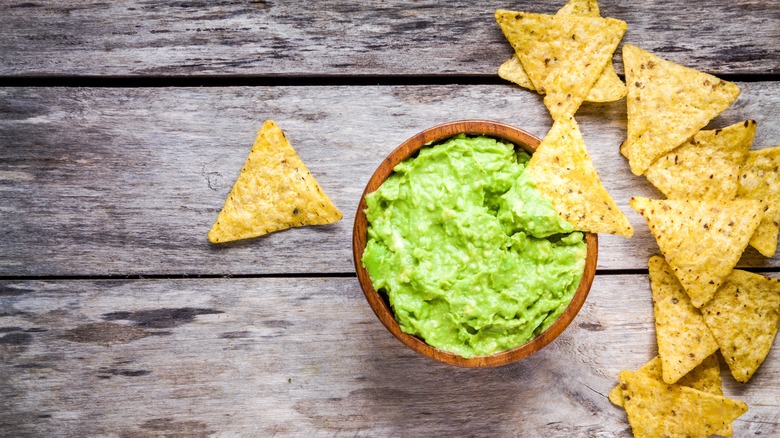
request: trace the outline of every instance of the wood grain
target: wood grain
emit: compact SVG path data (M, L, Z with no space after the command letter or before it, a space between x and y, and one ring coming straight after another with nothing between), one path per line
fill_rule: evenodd
M624 412L606 400L620 369L635 369L656 354L649 283L642 271L657 248L642 218L627 207L630 196L661 197L645 179L633 176L617 150L626 133L625 102L584 105L576 115L600 176L637 231L633 239L599 235L599 273L579 314L561 336L538 353L507 366L485 369L462 369L421 357L392 336L373 314L355 277L350 243L357 202L371 174L394 147L427 127L458 119L491 119L512 124L542 138L552 123L539 95L499 82L495 71L512 52L493 19L494 3L483 1L348 2L336 1L213 0L116 2L98 0L0 1L0 84L33 83L49 87L51 78L86 88L0 88L0 436L204 437L209 436L632 436ZM755 0L602 2L602 13L628 22L625 41L685 65L741 81L742 95L710 128L754 118L759 123L754 148L780 145L780 2ZM212 246L205 239L264 119L276 119L323 188L346 215L339 224L290 230L225 246ZM725 395L747 402L751 409L735 423L735 436L780 436L780 354L777 345L748 385L736 384L721 361ZM780 255L768 260L749 248L739 265L780 274ZM95 88L95 84L176 85L202 83L230 86L206 88ZM521 1L505 7L551 13L565 3ZM430 83L467 82L484 85L434 85ZM374 81L409 86L370 86ZM615 69L623 72L619 50Z
M109 281L0 281L0 429L5 436L205 436L215 433L226 436L311 436L347 434L365 436L631 436L624 412L606 399L621 369L634 369L656 354L649 283L645 275L597 276L590 294L578 317L558 339L533 356L508 366L486 369L466 369L442 364L418 355L394 338L370 311L355 278L214 279ZM751 409L735 423L735 436L777 436L780 432L777 395L780 391L780 349L777 344L748 385L737 384L722 364L725 395L747 402Z
M347 2L334 0L316 2L259 0L247 1L232 0L171 2L156 0L137 2L108 2L96 0L66 0L54 2L6 0L0 6L0 76L58 75L103 76L235 75L278 77L325 75L495 75L498 67L512 52L492 17L497 4L486 1ZM616 0L601 0L601 14L621 19L629 24L624 40L668 58L712 73L764 75L780 73L780 4L775 1L746 0L732 1L687 1L657 0L627 3ZM535 12L554 13L565 1L541 3L525 0L502 6ZM618 50L616 70L623 72Z
M388 153L409 137L430 126L458 119L480 118L507 122L542 138L552 123L539 95L509 85L459 86L424 86L164 88L10 88L0 89L0 236L0 275L208 275L354 272L350 243L355 210L366 182ZM264 119L275 119L325 191L345 214L343 221L330 226L293 229L230 245L212 246L205 238L251 147L254 135ZM599 269L646 269L647 260L658 249L643 219L627 206L630 196L662 197L644 178L633 176L617 148L625 136L625 103L584 105L576 115L586 143L604 183L637 231L631 239L601 234ZM742 94L734 105L710 125L721 127L749 117L759 122L754 149L780 144L780 82L741 83ZM749 248L740 266L780 267L780 255L768 260Z

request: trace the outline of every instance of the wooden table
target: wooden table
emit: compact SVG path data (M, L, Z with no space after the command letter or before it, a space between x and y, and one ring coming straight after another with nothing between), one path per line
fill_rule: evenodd
M656 354L647 260L658 249L643 219L627 206L631 195L662 197L644 178L633 176L617 150L626 132L625 101L584 105L576 116L601 177L637 230L632 239L601 235L598 275L584 308L564 334L540 353L515 364L493 369L460 369L421 358L392 337L367 307L354 274L350 243L353 217L359 196L372 171L397 144L428 126L455 119L482 118L507 122L542 137L552 124L539 95L499 80L495 70L512 52L492 17L498 7L553 13L564 1L499 4L477 0L441 2L161 1L126 2L5 0L0 6L0 436L573 436L606 437L631 435L624 412L605 398L621 369L634 369ZM743 91L736 103L710 124L715 128L748 118L759 122L754 149L780 144L780 2L750 1L602 1L602 13L628 22L625 40L661 56L737 82ZM249 150L257 129L265 118L277 121L327 193L346 215L332 226L294 229L231 245L211 246L205 237ZM777 345L749 384L738 384L723 370L725 395L748 402L750 410L735 423L735 436L780 436L780 349ZM780 278L780 255L768 260L749 248L738 266ZM623 71L619 50L615 58L618 73Z

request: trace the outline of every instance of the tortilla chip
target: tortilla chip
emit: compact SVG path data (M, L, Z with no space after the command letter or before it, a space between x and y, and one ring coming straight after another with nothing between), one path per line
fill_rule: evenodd
M628 90L627 101L627 138L621 149L629 160L631 171L636 175L642 175L653 162L694 135L712 119L731 105L741 92L736 84L721 80L714 76L663 59L630 44L624 44L623 49L623 59Z
M690 387L705 392L717 395L723 395L722 384L719 361L717 354L713 354L708 357L699 365L687 374L679 379L676 383L680 385ZM656 379L662 382L662 378Z
M769 353L780 324L780 280L740 270L734 270L718 290L712 300L701 308L705 321L712 331L735 380L744 383L750 379Z
M737 195L740 171L754 138L757 124L750 119L721 129L700 131L690 139L653 163L645 172L647 179L670 199L692 198L703 199L734 199Z
M629 204L647 220L650 230L657 242L660 250L690 298L693 305L698 308L710 300L719 286L737 263L761 219L762 202L756 200L738 199L729 201L681 200L655 200L639 197L633 197Z
M586 96L585 101L594 102L609 102L619 100L627 94L627 87L617 75L610 60ZM524 69L518 57L514 55L499 67L498 73L499 77L534 91L534 86ZM575 15L595 17L600 17L599 8L596 0L571 0L558 11L555 15Z
M506 61L499 67L498 72L499 77L514 83L522 87L532 90L536 90L532 82L523 68L519 58L515 55L514 55Z
M750 241L750 245L759 251L764 256L771 257L775 254L778 243L778 232L780 228L780 171L780 146L749 152L745 163L743 167L738 196L746 198L759 199L765 201L765 210L761 223Z
M702 391L718 395L723 395L719 363L718 359L716 354L712 354L690 372L680 378L676 383L680 385L690 387ZM662 364L660 356L656 356L636 370L636 373L644 375L663 383L662 374ZM615 386L609 394L608 398L613 404L623 407L623 398L622 391L619 386Z
M716 353L708 357L699 365L690 372L678 380L676 384L712 394L723 396L719 362ZM637 370L636 374L645 376L662 383L662 365L660 357L656 356ZM624 393L618 384L611 391L608 397L611 402L617 406L624 407ZM728 437L733 434L733 428L730 423L723 429L714 433L717 435Z
M664 259L658 255L649 259L649 273L652 292L658 350L662 363L662 380L666 383L674 383L696 367L705 359L718 350L718 344L699 311L691 303L687 294Z
M620 386L624 393L624 403L629 422L636 438L653 437L706 437L726 429L735 420L749 409L743 402L676 384L668 385L638 373L624 371L619 374Z
M626 96L628 88L618 76L611 61L610 60L587 95L585 101L597 103L611 102L619 100Z
M322 190L301 160L281 130L274 122L269 120L264 123L256 138L252 149L225 203L208 235L209 242L219 243L255 237L279 230L300 226L335 223L342 218L342 214Z
M566 15L555 16L503 10L497 10L495 14L496 20L512 45L528 76L538 92L546 94L544 101L554 120L569 116L573 116L606 66L627 28L626 23L617 19Z
M633 229L625 215L620 211L615 202L603 186L586 148L577 123L573 117L560 119L552 127L529 161L526 170L531 176L536 188L551 200L556 212L565 220L571 223L577 230L596 233L603 232L629 237L633 235Z

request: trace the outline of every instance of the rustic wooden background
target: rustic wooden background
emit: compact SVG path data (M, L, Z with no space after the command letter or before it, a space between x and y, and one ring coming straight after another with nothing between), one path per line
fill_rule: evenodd
M539 95L502 82L494 72L512 52L492 18L497 7L553 13L565 1L500 3L479 1L353 2L245 1L63 1L7 0L0 4L0 436L600 436L630 436L625 414L605 399L620 370L639 366L656 353L646 260L658 250L642 218L627 206L630 196L662 196L643 179L632 175L617 149L625 134L625 101L584 105L576 115L601 177L638 232L630 239L601 235L598 273L588 302L564 335L537 355L508 366L477 371L450 367L416 356L388 333L369 310L354 275L350 244L354 209L368 177L388 152L418 131L441 122L475 117L509 122L542 138L552 123ZM746 118L759 121L754 148L780 145L780 3L773 1L652 1L640 2L601 1L602 14L626 20L630 28L623 39L664 57L738 82L743 92L735 104L710 124L717 128ZM258 239L217 247L204 238L247 154L259 125L266 119L276 119L316 178L346 215L340 223L323 227L289 230ZM735 423L735 436L780 436L780 353L777 346L749 384L736 384L724 368L724 393L747 402L751 409ZM768 259L748 248L739 266L780 279L780 256ZM615 69L623 73L618 51Z

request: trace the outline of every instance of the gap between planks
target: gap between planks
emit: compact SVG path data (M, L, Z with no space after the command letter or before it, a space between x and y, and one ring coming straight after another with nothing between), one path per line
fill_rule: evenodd
M303 75L281 76L247 75L187 75L153 76L52 76L27 75L23 76L0 76L0 87L36 87L40 88L61 87L130 88L199 87L285 86L367 86L440 85L494 85L511 84L496 75ZM780 74L719 74L719 78L734 82L757 82L780 81ZM624 75L619 76L624 80Z
M74 281L107 280L167 280L190 279L241 279L282 278L356 278L356 272L326 272L324 273L277 273L255 274L168 274L120 275L116 274L102 275L81 275L27 276L23 275L15 276L0 276L0 281ZM648 269L596 269L596 276L649 275ZM780 267L737 267L736 269L757 273L775 273L780 272Z

